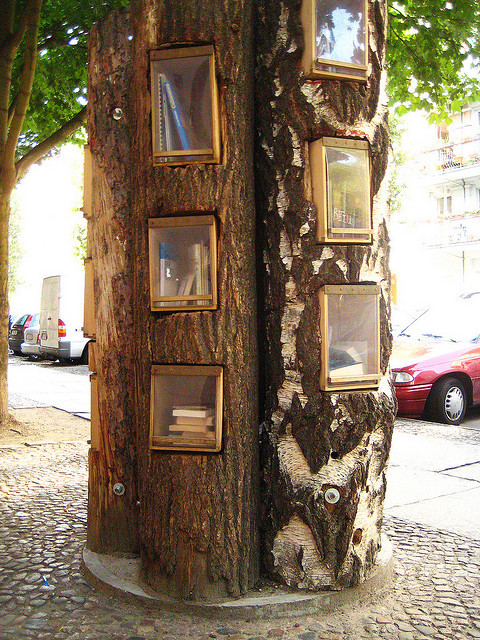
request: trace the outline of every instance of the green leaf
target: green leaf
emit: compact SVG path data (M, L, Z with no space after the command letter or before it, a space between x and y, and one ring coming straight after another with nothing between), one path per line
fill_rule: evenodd
M424 109L441 119L460 109L462 105L480 99L480 80L478 76L478 68L480 64L480 40L479 36L480 14L480 4L469 0L453 0L451 4L443 0L398 0L389 4L389 25L387 54L389 78L389 92L392 106L396 111L402 106L402 111Z

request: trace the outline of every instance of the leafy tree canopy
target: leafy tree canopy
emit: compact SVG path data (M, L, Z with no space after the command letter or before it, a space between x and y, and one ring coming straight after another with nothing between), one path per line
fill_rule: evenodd
M128 0L43 0L40 17L37 50L38 54L32 92L21 135L17 147L17 159L72 119L86 103L87 43L88 33L94 23L113 9L129 4ZM11 104L13 107L19 89L24 61L24 50L22 46L18 51L13 68L11 94ZM17 27L30 0L0 0L9 4L13 2L15 14L15 26Z
M423 109L431 114L431 121L447 120L449 114L459 110L464 103L480 100L480 4L474 0L392 0L389 9L389 33L388 50L389 72L389 90L391 101L400 115L413 110Z

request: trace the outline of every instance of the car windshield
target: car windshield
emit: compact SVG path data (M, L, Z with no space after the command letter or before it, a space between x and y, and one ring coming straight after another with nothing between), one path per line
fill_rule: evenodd
M469 298L465 298L455 303L442 305L429 309L401 332L400 336L422 339L428 338L456 342L475 342L480 335L480 322L479 318L480 306L480 296L476 295Z

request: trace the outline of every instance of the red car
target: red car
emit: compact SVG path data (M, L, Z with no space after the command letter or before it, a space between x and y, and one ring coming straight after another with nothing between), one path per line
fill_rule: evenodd
M395 340L391 361L391 366L398 405L398 415L417 418L426 417L444 423L458 425L462 420L468 407L480 403L480 292L464 296L453 303L430 309L423 314L402 331Z

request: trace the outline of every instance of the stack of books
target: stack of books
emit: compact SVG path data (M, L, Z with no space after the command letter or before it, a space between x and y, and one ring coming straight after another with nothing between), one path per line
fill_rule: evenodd
M215 440L215 424L214 409L204 406L194 405L196 406L174 406L172 412L173 423L169 425L169 436L210 440Z

